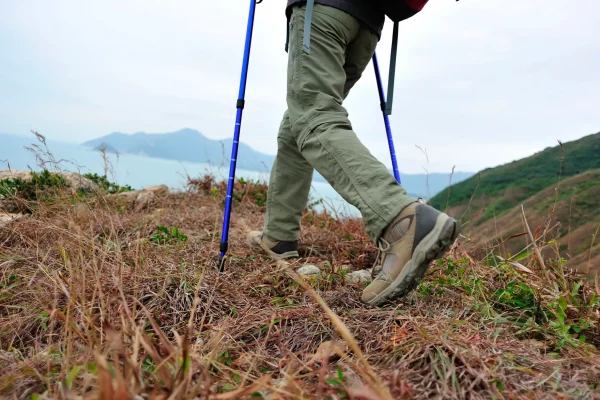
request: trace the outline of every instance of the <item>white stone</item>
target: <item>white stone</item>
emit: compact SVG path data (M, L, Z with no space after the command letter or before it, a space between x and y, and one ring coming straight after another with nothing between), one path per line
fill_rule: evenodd
M24 216L21 214L12 214L0 212L0 227L3 227L11 222L21 218Z
M351 283L365 283L370 282L372 281L371 270L360 270L348 274L345 276L346 282Z
M296 271L299 275L304 276L320 274L320 270L317 266L313 265L305 265Z

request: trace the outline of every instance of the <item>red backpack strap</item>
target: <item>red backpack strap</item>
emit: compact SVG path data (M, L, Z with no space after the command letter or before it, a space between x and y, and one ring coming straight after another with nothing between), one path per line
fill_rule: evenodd
M414 10L419 11L421 11L424 7L427 4L428 0L404 0L407 6L408 6Z

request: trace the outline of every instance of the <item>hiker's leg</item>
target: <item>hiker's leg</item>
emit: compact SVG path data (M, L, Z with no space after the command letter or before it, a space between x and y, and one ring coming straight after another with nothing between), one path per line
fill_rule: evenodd
M377 36L366 27L363 26L354 41L349 44L346 53L346 57L344 66L344 70L346 74L346 80L343 93L344 99L347 97L350 91L359 80L372 58L374 52L369 51L373 48L373 40L377 41Z
M342 197L361 211L367 232L374 241L378 240L384 230L403 208L414 201L396 181L384 165L373 156L357 137L353 130L342 102L348 89L345 67L347 61L354 63L354 81L361 74L374 52L378 38L369 31L361 28L361 24L351 16L337 9L316 4L314 11L309 55L303 52L302 44L305 7L296 9L293 13L291 23L290 46L291 78L289 82L287 102L292 133L303 156L315 169L319 171Z
M306 206L312 181L313 169L300 152L292 135L287 110L280 125L278 137L278 152L270 174L270 179L267 200L267 210L264 228L264 232L269 239L276 241L297 241L300 233L300 221L302 213Z

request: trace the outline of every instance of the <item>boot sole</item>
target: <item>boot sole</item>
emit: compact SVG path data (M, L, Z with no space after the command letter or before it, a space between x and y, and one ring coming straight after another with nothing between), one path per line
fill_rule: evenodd
M276 261L280 261L295 258L299 258L299 254L298 251L293 251L280 254L274 252L267 248L260 242L255 241L253 236L247 235L247 242L254 248L258 250L262 250L268 257Z
M443 214L442 214L436 223L435 227L419 244L414 251L412 259L405 265L402 272L390 286L383 291L376 297L367 303L374 306L380 306L402 297L406 295L416 288L424 275L427 271L431 262L440 258L447 252L457 239L460 231L457 221Z

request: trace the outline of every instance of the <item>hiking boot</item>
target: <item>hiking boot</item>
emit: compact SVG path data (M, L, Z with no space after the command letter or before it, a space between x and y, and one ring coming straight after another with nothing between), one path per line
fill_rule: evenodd
M416 287L428 268L430 263L444 255L455 241L459 233L459 227L457 221L445 214L427 205L417 202L406 207L392 222L384 232L379 243L381 259L381 271L370 285L363 290L362 301L368 304L378 306L403 296L407 294Z
M275 260L283 260L293 258L299 258L298 247L298 241L272 241L260 231L251 231L247 237L248 243L253 247L261 249L264 252L271 258Z

